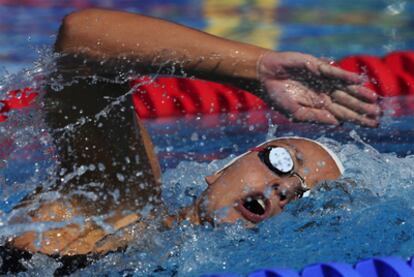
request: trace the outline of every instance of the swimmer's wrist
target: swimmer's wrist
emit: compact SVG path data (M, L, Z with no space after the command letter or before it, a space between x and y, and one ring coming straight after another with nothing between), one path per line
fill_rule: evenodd
M263 61L266 56L269 55L275 51L270 50L266 50L265 52L264 50L258 58L256 64L256 81L261 82L263 81L264 77L265 74L263 74L266 70L266 69L263 64Z
M270 50L258 47L251 45L246 45L240 50L233 50L229 56L231 61L230 72L231 77L236 78L252 81L259 81L259 73L258 69L261 63L262 58L266 53L270 51Z

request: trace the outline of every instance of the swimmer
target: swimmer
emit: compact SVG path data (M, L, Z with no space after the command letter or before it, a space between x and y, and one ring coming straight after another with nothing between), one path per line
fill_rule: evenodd
M7 248L30 253L40 253L57 257L99 256L124 248L148 227L148 222L162 218L165 228L185 219L195 224L209 223L215 225L240 221L249 227L280 213L289 202L301 197L321 181L337 179L344 170L338 158L325 146L306 138L279 138L255 147L212 175L205 178L208 187L193 204L176 215L169 215L160 197L161 171L148 133L136 114L129 98L127 84L100 79L91 83L89 77L78 79L58 93L49 91L44 98L45 117L55 141L59 169L52 185L42 187L26 197L14 210L10 223L33 223L36 228L8 239ZM69 80L75 76L112 76L131 71L146 74L184 74L248 88L264 98L276 108L296 120L334 124L349 121L372 127L377 126L380 113L374 93L362 86L363 78L335 67L324 61L308 55L297 53L281 53L216 37L166 21L134 14L107 10L92 9L74 13L66 17L61 27L55 49L63 55L58 63L59 73ZM122 101L102 117L95 116L116 97L121 97ZM61 131L81 118L83 123L66 132ZM43 229L43 223L53 223L55 227ZM141 211L147 207L145 216Z

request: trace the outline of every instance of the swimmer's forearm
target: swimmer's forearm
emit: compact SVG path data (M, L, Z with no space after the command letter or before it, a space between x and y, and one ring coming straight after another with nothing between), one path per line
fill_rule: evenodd
M66 53L82 53L88 57L100 60L118 60L124 64L128 63L139 72L146 73L153 73L160 69L160 65L169 70L176 69L174 75L188 74L213 80L227 78L232 79L257 80L257 62L266 50L262 48L221 38L170 22L158 19L125 12L95 9L90 9L74 13L66 17L62 25L56 44L56 51Z

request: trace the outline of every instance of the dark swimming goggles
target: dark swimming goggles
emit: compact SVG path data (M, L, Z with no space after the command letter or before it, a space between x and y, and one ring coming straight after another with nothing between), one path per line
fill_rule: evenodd
M258 147L250 150L254 152L258 152L259 157L268 168L276 174L282 177L285 176L294 176L299 178L301 185L301 193L300 197L308 195L304 195L309 189L303 177L301 177L298 173L294 171L294 166L295 166L293 158L290 152L286 148L279 146L268 146L266 147Z

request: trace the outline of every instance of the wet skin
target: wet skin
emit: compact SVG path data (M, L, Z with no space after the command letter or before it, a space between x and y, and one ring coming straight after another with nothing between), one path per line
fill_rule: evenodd
M320 146L315 143L297 138L299 139L285 139L275 140L265 144L264 147L271 146L281 146L289 151L294 161L294 172L298 175L280 175L271 170L263 161L257 151L250 152L240 158L229 167L211 176L206 177L208 187L196 204L196 208L200 221L207 220L222 223L232 223L240 219L251 225L262 221L272 216L279 214L289 202L298 198L304 192L300 177L305 181L306 186L310 189L323 180L335 180L341 175L340 170L329 154ZM246 207L248 201L261 199L264 209L259 212L253 213Z

